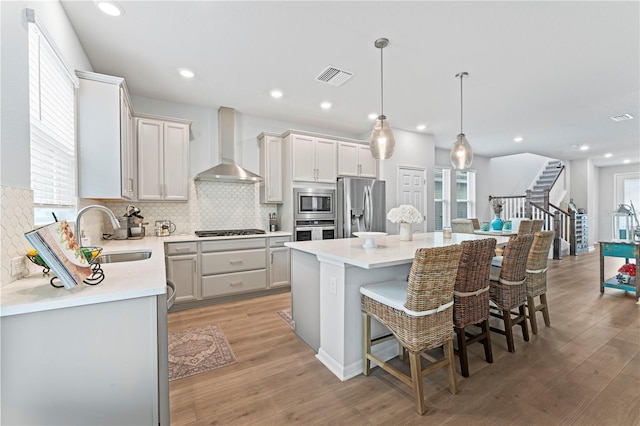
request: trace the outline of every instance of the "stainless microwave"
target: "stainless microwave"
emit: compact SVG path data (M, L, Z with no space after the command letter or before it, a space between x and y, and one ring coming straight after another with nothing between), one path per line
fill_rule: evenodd
M335 199L335 190L331 189L313 188L294 188L294 219L318 220L327 219L334 219L336 214Z

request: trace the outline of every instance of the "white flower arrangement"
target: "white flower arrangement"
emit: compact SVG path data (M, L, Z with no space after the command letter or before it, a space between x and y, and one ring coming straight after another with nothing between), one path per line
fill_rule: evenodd
M423 221L423 217L419 210L414 207L410 205L400 205L399 207L393 208L389 211L387 215L387 219L393 223L419 223Z

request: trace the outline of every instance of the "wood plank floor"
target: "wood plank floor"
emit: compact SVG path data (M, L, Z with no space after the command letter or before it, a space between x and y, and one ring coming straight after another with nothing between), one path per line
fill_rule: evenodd
M449 394L445 371L424 377L427 413L421 417L415 412L411 389L377 367L368 378L361 375L343 383L314 358L314 353L274 312L289 307L291 294L287 293L168 314L169 329L173 331L213 323L220 326L237 358L237 364L170 382L171 425L384 425L407 424L495 425L640 425L640 308L633 294L606 288L604 296L599 293L599 264L597 251L549 261L548 296L552 327L545 327L539 312L539 334L526 343L516 332L516 353L508 353L504 336L492 332L494 364L486 364L481 344L470 345L470 378L458 377L459 394ZM621 259L606 258L607 276L611 276L621 264Z

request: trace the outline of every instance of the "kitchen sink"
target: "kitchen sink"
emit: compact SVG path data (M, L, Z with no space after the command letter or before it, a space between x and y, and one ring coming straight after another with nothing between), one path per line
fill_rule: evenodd
M114 252L105 254L101 254L96 261L102 264L107 263L112 263L125 262L138 261L148 259L151 257L152 251L150 250L142 250L144 251L126 252Z

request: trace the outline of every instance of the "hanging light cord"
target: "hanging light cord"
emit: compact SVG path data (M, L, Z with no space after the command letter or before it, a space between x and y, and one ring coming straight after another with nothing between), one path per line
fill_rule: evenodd
M383 83L384 79L383 74L383 52L384 46L380 48L381 56L381 114L379 115L384 115L383 108L383 92L384 94L383 87Z
M460 115L461 119L461 126L460 124L461 129L460 133L463 134L463 85L462 81L464 73L460 73L460 93L461 103L460 101L461 107L460 106L461 111Z

